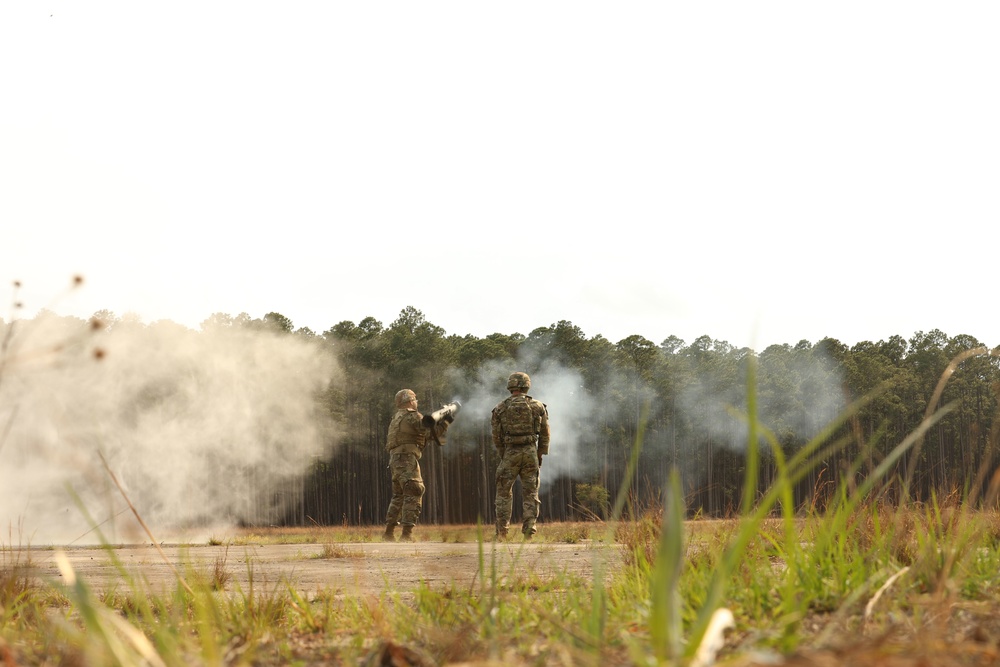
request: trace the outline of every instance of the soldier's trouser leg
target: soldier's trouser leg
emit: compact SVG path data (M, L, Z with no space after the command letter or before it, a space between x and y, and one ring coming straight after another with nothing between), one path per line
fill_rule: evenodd
M422 508L422 499L425 489L421 479L410 479L405 482L403 486L403 504L401 516L401 522L404 528L412 528L418 521Z
M387 526L394 526L398 525L402 509L404 496L402 483L394 477L392 481L392 495L386 515L385 522Z
M496 531L498 536L507 536L512 510L513 485L518 473L510 464L510 455L506 453L498 465L495 482L496 482L495 511Z
M422 508L422 496L424 492L424 487L418 462L414 454L403 453L391 455L390 466L392 472L392 481L393 493L386 519L386 525L400 522L405 526L412 526L417 522Z
M529 460L525 461L520 474L523 498L522 507L522 532L525 536L529 537L537 532L535 525L539 515L541 505L538 492L540 470L537 464L537 455L533 449Z
M394 463L394 476L400 480L402 492L401 522L403 526L412 526L417 523L422 509L422 497L425 490L418 461L414 454L404 454L399 457L398 466Z

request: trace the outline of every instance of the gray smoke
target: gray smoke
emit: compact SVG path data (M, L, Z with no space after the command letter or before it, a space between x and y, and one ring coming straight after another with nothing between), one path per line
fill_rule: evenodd
M463 408L460 429L489 435L489 415L493 407L507 396L506 379L514 371L528 371L532 379L530 394L548 405L552 437L549 456L545 459L541 476L542 490L562 474L584 482L599 476L598 464L582 447L595 446L600 450L601 426L621 421L625 415L609 413L623 408L620 396L613 400L605 393L614 388L632 393L626 403L636 414L626 416L634 423L639 423L643 406L649 401L653 413L667 408L656 402L656 391L621 373L609 369L604 372L601 387L588 387L580 373L554 360L529 352L521 359L492 362L481 367L471 383L457 370L450 379L457 386L463 386ZM687 489L692 489L705 482L705 446L745 452L749 435L746 417L747 391L745 380L734 384L731 378L693 377L671 407L676 423L660 430L646 429L643 447L645 456L664 457L678 466ZM802 440L810 439L839 415L846 405L840 368L830 359L812 351L777 357L779 365L764 357L758 375L758 417L760 425L780 435L792 432ZM697 442L675 435L692 431L676 425L696 425ZM633 443L615 443L614 452L624 460L629 453L620 448ZM762 443L764 457L768 455L768 446ZM789 384L794 377L798 385Z
M771 444L764 436L765 431L772 433L783 446L795 448L816 436L846 408L842 371L832 359L814 348L810 350L786 350L762 354L758 358L756 381L756 415L760 453L765 461L772 456ZM694 377L677 397L675 408L677 421L694 424L700 440L668 443L653 441L651 445L671 454L681 473L686 489L692 490L708 480L706 447L745 453L749 442L747 383L702 374Z
M597 414L597 405L593 396L585 390L583 378L577 371L569 369L554 361L508 361L487 363L479 368L474 379L470 383L460 371L455 371L450 379L457 386L462 386L462 421L470 424L459 428L485 433L490 438L490 416L493 408L509 395L506 385L509 375L516 371L528 372L531 378L530 395L547 405L551 434L550 455L544 459L541 481L542 490L561 474L578 472L580 457L576 454L585 429L591 427Z
M314 456L328 456L337 434L316 404L316 397L338 373L334 359L308 338L232 326L196 332L167 321L146 325L126 318L108 330L88 328L81 320L43 314L33 320L17 322L0 369L0 514L14 538L26 544L91 543L98 539L97 528L110 541L134 542L147 539L105 467L105 461L156 538L169 538L194 531L211 532L216 521L223 527L283 511L282 485L301 476ZM261 510L258 497L270 496L272 504Z
M760 427L772 431L779 439L786 434L793 434L801 441L811 439L838 416L846 407L842 372L835 362L825 355L814 351L802 352L764 355L759 358L756 379L757 421ZM749 437L747 417L747 383L726 385L710 377L698 377L685 388L677 400L681 416L696 421L707 436L721 447L741 452L746 449Z

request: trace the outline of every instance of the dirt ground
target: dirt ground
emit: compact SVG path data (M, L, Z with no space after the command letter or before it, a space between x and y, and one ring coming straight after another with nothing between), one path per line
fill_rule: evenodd
M19 559L30 567L31 575L48 584L64 582L55 553L64 552L74 572L95 592L140 583L153 592L175 589L178 576L212 582L218 568L226 573L226 590L248 590L252 576L254 586L292 585L307 597L320 591L350 595L378 594L387 589L398 592L412 591L422 583L433 587L453 585L464 587L473 585L479 572L479 544L474 542L453 543L422 541L410 543L363 543L217 546L209 545L143 545L119 546L109 550L97 547L31 548L20 553ZM483 545L487 571L493 558L501 570L518 558L537 574L575 573L589 578L597 558L616 558L605 548L583 542L577 544L525 543L519 537L506 543Z
M121 545L109 551L98 547L26 548L17 553L18 562L43 583L58 584L65 581L57 563L57 553L64 552L76 576L82 578L93 591L102 592L120 587L128 591L137 581L151 591L170 591L178 586L178 573L188 581L212 581L220 569L227 575L226 591L249 590L252 575L254 590L283 590L290 584L309 600L316 595L377 596L386 590L407 596L423 583L434 588L452 586L463 588L479 584L480 545L476 542L419 541L414 543L365 542L328 544L164 545ZM968 667L1000 664L1000 626L995 615L978 609L952 610L947 628L940 632L910 631L897 638L841 637L839 649L808 650L779 658L770 654L759 662L752 653L733 658L725 664L746 667L780 664L786 667L832 667L839 664L860 667ZM516 559L538 575L572 573L591 579L595 565L610 566L621 562L614 548L583 540L575 544L524 542L518 538L505 543L483 545L486 572L494 561L500 573ZM746 639L731 635L729 641Z

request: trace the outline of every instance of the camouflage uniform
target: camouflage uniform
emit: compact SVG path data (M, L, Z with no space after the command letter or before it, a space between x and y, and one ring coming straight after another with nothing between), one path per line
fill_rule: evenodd
M541 456L548 454L550 435L546 405L525 394L509 396L493 409L491 417L492 439L500 458L496 474L496 492L495 503L497 536L507 536L512 511L513 485L517 477L521 479L523 500L522 509L522 532L528 539L537 532L535 525L541 506L538 494ZM530 410L530 424L526 426L520 421L513 418L518 404ZM524 376L523 390L529 387L527 374L515 373L509 383L516 383L515 376Z
M392 477L392 496L386 515L386 536L391 538L392 528L402 523L403 527L403 539L409 538L411 530L418 520L422 509L422 498L425 488L422 478L419 462L429 431L422 423L423 415L414 408L397 408L390 422L387 436L386 449L390 455L389 465ZM439 438L443 436L451 423L443 420L435 426ZM401 399L397 394L397 407Z

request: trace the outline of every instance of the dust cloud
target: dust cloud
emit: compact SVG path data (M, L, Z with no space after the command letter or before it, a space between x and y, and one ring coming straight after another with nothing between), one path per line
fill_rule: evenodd
M7 340L0 358L0 517L4 522L4 542L36 545L97 543L102 537L113 544L150 541L125 500L126 495L156 539L207 538L215 530L242 522L263 523L278 517L285 507L287 486L300 479L314 457L329 456L339 435L317 398L340 375L334 358L311 338L239 326L213 327L199 333L166 320L147 325L127 317L109 327L91 326L82 320L43 313L36 318L0 327Z

